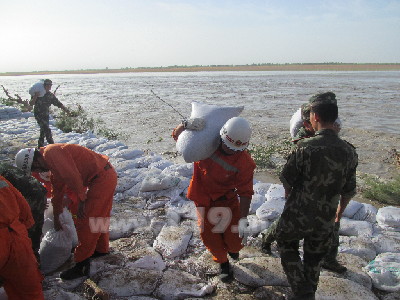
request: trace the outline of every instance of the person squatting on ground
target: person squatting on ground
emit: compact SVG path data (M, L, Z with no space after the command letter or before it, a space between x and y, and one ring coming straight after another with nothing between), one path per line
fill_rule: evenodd
M221 268L220 280L225 281L232 279L232 272L227 255L236 261L239 257L239 252L243 247L249 234L247 217L253 191L253 176L256 165L250 155L246 150L251 136L250 124L244 118L236 117L228 120L220 131L221 141L219 147L209 158L194 162L193 173L188 190L187 198L193 201L196 205L201 238L204 244L211 253L214 261L220 264ZM177 140L179 135L184 129L199 130L203 126L196 126L198 119L193 119L184 125L180 125L174 129L172 136Z
M339 138L334 129L334 123L338 114L338 108L336 104L331 103L330 95L326 93L315 95L311 105L310 120L315 132L315 136L298 141L296 149L291 153L280 175L280 179L284 187L287 200L276 230L276 237L282 265L294 295L294 299L314 299L319 279L321 261L328 251L330 246L335 223L339 221L343 212L350 200L356 194L356 170L358 159L355 149L346 142ZM299 254L299 242L304 239L303 254L303 263Z
M53 82L49 79L45 79L43 84L46 92L44 96L39 97L39 92L36 92L35 95L31 98L30 105L34 107L34 116L40 128L40 135L38 141L38 146L39 148L44 146L44 138L46 137L48 144L54 144L51 130L49 126L49 110L51 105L55 105L63 110L67 113L69 113L69 111L56 97L50 90Z
M32 226L34 222L29 205L18 190L8 181L2 176L0 176L0 273L0 282L3 281L5 291L9 300L39 300L44 299L42 288L42 283L43 277L40 272L38 267L38 263L32 249L32 243L28 235L27 229Z
M45 188L41 183L31 176L26 176L24 171L7 163L0 163L0 175L7 179L23 196L30 206L34 221L35 222L33 226L29 228L28 233L29 237L32 241L32 246L34 253L37 258L38 262L40 262L39 252L42 233L42 229L44 221L44 212L46 208L47 200L46 196L47 192Z
M339 244L339 237L340 221L334 223L335 225L334 232L332 236L331 244L327 255L323 258L321 266L326 269L339 273L343 273L347 271L347 268L339 263L337 259ZM314 96L309 99L309 102L305 103L301 106L301 114L303 122L303 126L299 130L295 138L292 142L295 144L302 139L314 136L315 133L310 121L310 115L311 103L317 98ZM266 232L262 234L262 251L267 254L271 255L271 245L276 239L276 227L279 221L279 217L274 223L272 223ZM331 91L320 95L320 96L324 96L333 103L337 105L336 96ZM341 122L339 118L337 118L334 124L334 131L339 134L341 127Z
M77 194L79 199L78 210L78 218L75 223L79 242L74 253L75 266L61 273L60 278L67 280L89 275L90 258L103 255L109 253L109 226L113 197L117 182L117 173L109 162L107 156L99 154L82 146L74 144L53 144L39 149L29 148L20 150L15 157L16 165L28 173L32 171L37 172L51 171L51 182L53 190L52 199L54 218L54 226L56 230L62 229L58 216L63 212L63 200L65 191L68 187Z

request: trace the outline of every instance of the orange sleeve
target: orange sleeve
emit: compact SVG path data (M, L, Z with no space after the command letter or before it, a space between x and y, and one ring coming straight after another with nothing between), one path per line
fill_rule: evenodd
M24 224L27 229L31 228L35 223L32 214L31 209L28 203L21 193L9 182L7 181L10 191L14 194L17 204L19 208L19 214L18 218L21 223Z
M75 162L72 158L69 152L59 147L54 147L46 151L45 160L49 167L52 172L51 180L53 189L53 196L52 200L53 208L55 214L62 213L63 207L62 208L63 197L67 186L71 189L77 192L78 197L80 201L84 201L86 198L86 189L83 184L82 177L77 168Z
M244 167L241 167L240 172L240 176L238 176L238 180L236 186L238 195L242 197L247 197L251 198L254 193L253 186L254 171L256 167L256 165L250 155L246 152L246 154L241 164Z

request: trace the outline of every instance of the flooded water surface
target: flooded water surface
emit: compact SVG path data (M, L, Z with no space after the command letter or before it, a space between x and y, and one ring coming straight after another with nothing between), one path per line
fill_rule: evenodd
M339 114L343 124L342 136L355 145L360 156L360 166L363 171L384 175L391 167L382 165L390 158L390 151L394 148L399 149L400 107L400 71L342 72L274 71L276 72L218 72L162 73L134 73L75 75L52 75L47 77L53 80L53 88L61 85L57 92L58 98L66 105L81 104L93 117L102 119L109 129L122 133L123 140L129 147L160 153L175 151L175 145L170 136L172 130L180 121L182 117L169 106L155 97L151 90L185 116L189 116L191 111L191 103L195 101L218 105L245 106L242 116L251 122L254 132L252 142L256 144L267 144L272 138L289 136L289 121L293 113L312 95L319 92L333 91L338 96ZM0 76L0 83L13 94L17 93L24 99L29 98L28 90L30 86L44 76Z

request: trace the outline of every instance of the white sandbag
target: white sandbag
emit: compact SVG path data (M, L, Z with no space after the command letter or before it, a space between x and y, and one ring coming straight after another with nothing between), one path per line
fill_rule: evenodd
M253 189L255 194L259 194L265 196L271 185L271 183L268 183L258 182L253 185Z
M261 205L256 211L256 213L257 217L261 220L274 220L280 216L283 210L285 203L285 199L283 198L274 198L270 200L268 200Z
M346 218L342 218L340 221L340 226L339 233L340 235L349 236L364 236L369 237L373 235L373 228L371 223L366 221L361 221L353 220Z
M171 175L180 176L188 178L191 178L193 173L193 163L186 163L184 164L174 164L170 166L163 169L162 173L167 175L167 174Z
M364 259L365 260L370 261L376 257L376 251L373 243L370 237L365 237L345 236L340 236L340 240L339 251L341 253L346 253L355 255Z
M377 222L380 227L386 228L389 230L393 230L400 231L400 208L391 206L387 206L379 209L376 218Z
M249 228L251 237L252 236L256 236L261 232L265 230L270 226L271 222L272 221L266 220L261 220L255 215L248 215L247 220L248 218L249 224Z
M205 159L211 156L218 148L220 141L220 137L219 132L222 127L230 118L239 116L244 108L243 106L238 107L230 106L219 106L195 102L192 102L192 107L191 118L203 118L206 123L204 129L200 131L185 130L180 135L176 144L177 151L181 153L185 161L189 163Z
M44 80L40 80L40 81L33 84L29 89L29 94L34 97L35 93L39 93L38 97L43 97L46 93L46 91L44 87Z
M257 210L266 200L265 196L260 194L256 194L256 192L252 197L249 210L249 214L255 214Z
M292 116L290 120L290 134L292 138L295 138L298 132L303 125L303 122L301 112L301 108L299 108Z
M375 259L368 264L364 269L372 279L373 285L377 289L389 292L396 292L400 291L400 255L397 253L384 253L378 255Z
M62 230L57 231L53 228L49 229L41 241L39 253L41 262L41 271L45 274L53 272L63 264L70 258L71 254L71 250L73 246L76 246L77 236L74 224L73 223L72 217L68 210L65 207L63 212L60 216L60 221L62 228Z
M285 197L285 191L283 185L279 184L271 184L266 194L267 201L275 199L280 199Z
M388 232L383 232L380 234L378 234L372 238L377 254L379 254L389 252L396 253L400 253L400 233L396 234L398 235L396 236L385 234Z
M351 200L348 204L345 210L344 211L342 216L348 218L353 218L353 217L358 211L363 206L362 203L361 203L357 201Z
M355 220L367 221L371 223L375 223L376 221L376 217L378 210L377 208L370 204L362 203L362 206L352 218Z
M181 180L177 177L171 176L167 176L160 174L156 175L150 175L146 176L142 182L140 192L158 191L163 190L169 189L169 188L177 186L180 181Z
M149 168L156 168L162 170L163 170L168 167L174 164L173 163L173 162L164 159L159 161L151 163L148 167Z
M118 150L113 153L110 153L110 157L119 157L127 160L131 160L144 155L144 151L140 150L136 150L122 149L123 150Z

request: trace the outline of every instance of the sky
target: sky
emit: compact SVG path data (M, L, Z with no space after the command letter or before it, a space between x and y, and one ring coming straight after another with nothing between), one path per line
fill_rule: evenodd
M92 69L111 69L184 65L240 65L258 63L323 63L330 62L353 63L400 63L400 0L220 0L38 0L0 0L0 72L49 71Z

